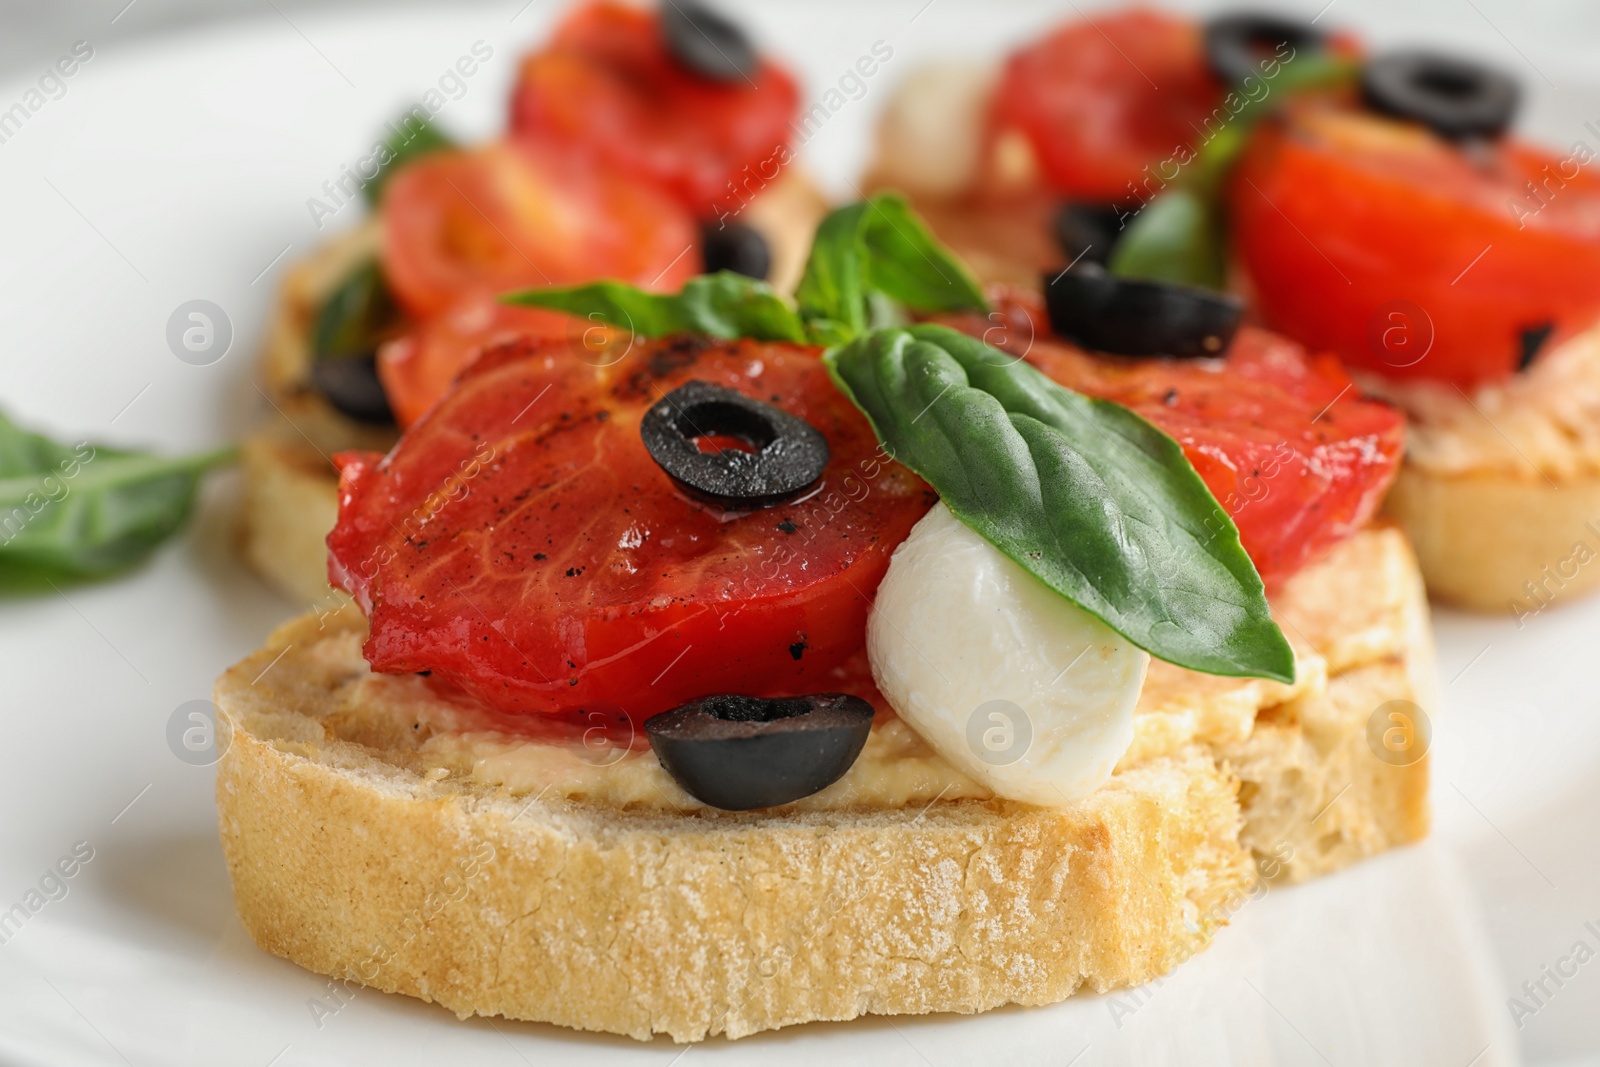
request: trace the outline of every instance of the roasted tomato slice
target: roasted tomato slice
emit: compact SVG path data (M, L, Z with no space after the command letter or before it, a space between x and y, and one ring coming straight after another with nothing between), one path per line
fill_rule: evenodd
M511 134L585 150L623 170L647 177L672 192L697 216L709 217L737 207L777 175L789 158L790 125L797 113L799 97L796 81L776 64L764 60L746 82L713 82L683 66L665 47L656 11L601 1L582 6L563 23L547 47L525 58L512 102Z
M586 340L597 354L611 351L598 340L611 334L606 327L550 310L507 305L489 297L475 298L414 325L407 333L382 345L378 353L378 373L396 420L402 428L412 424L447 391L458 375L482 352L497 345L521 339L545 338Z
M869 602L895 548L933 501L924 483L882 456L868 423L831 383L816 350L794 345L685 339L651 342L616 336L607 359L577 341L514 341L484 352L385 458L368 452L341 454L340 514L329 539L331 580L351 592L371 620L366 656L375 670L394 673L426 671L505 713L543 713L619 707L636 722L698 696L727 692L769 696L861 688L860 657ZM682 496L645 450L639 424L647 407L693 378L745 392L807 420L827 438L832 455L817 492L794 504L734 515L715 512Z
M1023 358L1066 387L1126 405L1177 440L1211 491L1238 526L1243 545L1270 588L1324 550L1355 532L1372 518L1395 474L1403 445L1403 418L1388 404L1362 397L1334 356L1310 356L1300 345L1259 328L1242 327L1223 359L1172 360L1093 355L1045 334L1047 320L1036 297L1012 294L988 320L970 316L951 323Z
M1148 197L1143 170L1204 136L1205 124L1224 97L1223 88L1207 68L1199 24L1188 18L1142 9L1072 21L1008 58L994 101L993 124L998 131L1017 129L1028 139L1049 183L1062 195L1104 203Z
M522 143L502 142L467 151L442 152L416 161L397 174L386 189L381 209L383 271L400 303L416 318L432 315L471 298L522 287L574 284L607 277L672 291L700 270L696 224L684 209L650 183L619 173L595 161Z
M1234 243L1265 321L1311 347L1334 351L1351 364L1398 378L1428 378L1470 387L1517 371L1529 349L1523 335L1553 327L1551 341L1591 325L1600 313L1600 176L1581 168L1582 158L1559 158L1509 138L1462 148L1416 125L1310 102L1257 133L1233 176L1230 196Z

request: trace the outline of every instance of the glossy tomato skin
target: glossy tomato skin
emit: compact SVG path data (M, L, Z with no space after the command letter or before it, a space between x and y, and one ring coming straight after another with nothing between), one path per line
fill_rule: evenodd
M383 270L398 301L413 317L424 318L468 301L523 287L568 285L608 278L672 292L700 270L696 222L680 205L651 184L581 156L518 142L496 142L469 150L440 152L407 165L387 185L381 207Z
M1206 120L1224 99L1223 88L1209 71L1204 56L1200 26L1189 18L1140 8L1071 21L1008 58L994 101L992 123L997 130L1016 129L1028 139L1049 184L1062 196L1106 203L1148 198L1160 185L1146 186L1145 167L1169 158L1183 146L1192 146L1202 135Z
M405 334L383 344L378 351L378 373L396 421L403 429L416 421L447 391L457 377L476 357L489 348L521 339L583 340L593 331L609 338L610 330L556 311L505 304L491 297L474 298L413 325Z
M592 2L577 9L559 28L548 46L524 59L510 109L512 135L590 153L616 167L647 178L671 192L698 217L716 217L739 206L774 177L789 159L790 124L798 112L799 94L795 80L778 65L764 60L747 82L725 83L708 80L685 69L665 48L656 11L612 2Z
M1522 331L1553 323L1552 342L1591 325L1600 312L1600 179L1572 158L1560 158L1511 139L1463 150L1414 125L1310 102L1257 132L1231 180L1230 201L1233 244L1265 322L1312 348L1334 351L1349 364L1399 379L1431 379L1467 388L1505 378L1520 367Z
M1403 417L1389 405L1362 396L1334 356L1311 356L1298 344L1259 328L1242 327L1223 359L1143 359L1091 354L1048 334L1047 319L1035 296L1010 295L989 319L968 317L953 324L1027 360L1061 385L1125 405L1174 438L1240 531L1242 544L1270 589L1371 520L1396 473L1403 445Z
M371 621L366 654L375 671L427 672L495 709L517 715L618 707L635 723L698 696L724 692L776 695L864 688L861 660L868 606L894 548L933 501L924 483L883 457L868 423L832 385L815 350L792 345L683 339L654 342L616 338L613 358L599 360L575 342L519 340L492 348L473 362L452 391L408 431L388 457L362 453L341 455L340 516L329 538L331 580L352 593ZM717 513L682 496L646 453L638 432L641 415L661 396L692 378L739 389L806 419L827 437L832 454L819 491L802 502L733 516Z

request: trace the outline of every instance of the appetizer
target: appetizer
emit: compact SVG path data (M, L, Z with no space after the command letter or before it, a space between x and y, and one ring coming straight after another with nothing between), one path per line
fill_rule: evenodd
M340 452L338 516L327 539L329 575L353 602L289 622L217 682L219 824L241 920L259 945L335 980L418 996L456 1010L680 1042L862 1015L986 1010L1150 981L1205 946L1262 878L1300 881L1426 833L1427 746L1373 747L1374 710L1421 719L1431 673L1426 605L1405 535L1371 518L1398 467L1404 425L1395 409L1365 398L1336 361L1222 313L1162 320L1163 340L1195 356L1137 359L1093 352L1051 331L1036 294L984 290L899 197L882 194L823 220L793 298L731 271L690 278L673 293L611 281L529 289L503 299L508 310L573 315L583 334L520 330L481 351L389 450ZM1106 337L1131 328L1114 300L1097 322Z
M1087 273L1230 290L1246 298L1251 317L1316 351L1337 354L1365 388L1397 405L1408 415L1406 459L1386 507L1413 537L1431 593L1459 605L1512 613L1520 620L1600 584L1600 570L1583 566L1600 548L1593 521L1600 512L1600 357L1593 332L1600 310L1600 184L1584 167L1598 149L1585 138L1558 152L1532 145L1510 132L1521 90L1512 77L1468 58L1415 49L1367 54L1355 39L1287 18L1229 13L1204 20L1138 9L1063 24L995 65L915 72L887 108L870 186L902 187L983 278L1033 287Z

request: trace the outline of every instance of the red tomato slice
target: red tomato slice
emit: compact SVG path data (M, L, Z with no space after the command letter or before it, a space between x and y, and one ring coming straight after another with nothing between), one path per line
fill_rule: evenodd
M1224 358L1196 360L1136 359L1089 354L1034 327L1048 321L1036 297L1016 295L1002 300L996 317L959 319L955 325L1023 358L1068 388L1124 404L1176 439L1211 491L1238 526L1243 545L1270 588L1333 545L1357 531L1373 517L1396 472L1403 445L1403 417L1389 405L1361 396L1334 356L1309 356L1300 345L1261 329L1242 327Z
M385 458L368 452L341 454L340 518L329 538L331 580L351 592L371 620L366 655L374 670L395 673L426 671L500 711L521 714L619 707L635 722L699 696L721 692L780 695L863 687L860 661L870 600L896 546L933 501L923 482L882 457L869 424L832 384L814 349L794 345L682 339L648 342L615 336L613 358L599 360L578 342L518 341L485 352ZM685 499L648 455L638 433L643 412L666 393L693 378L741 390L806 419L826 436L832 453L820 491L802 502L727 518Z
M605 1L579 7L560 27L548 47L525 58L512 102L511 135L586 150L626 173L644 176L669 190L699 218L735 210L774 178L789 159L790 125L798 112L799 90L791 75L771 62L763 62L748 83L717 83L686 70L663 46L657 12Z
M589 330L608 337L607 329L556 311L503 304L492 298L479 298L422 321L407 333L379 347L378 373L396 420L402 428L411 425L447 391L458 375L482 352L494 346L521 339L584 339Z
M995 97L993 123L999 131L1014 127L1027 137L1050 184L1063 196L1110 203L1150 196L1160 185L1145 190L1143 169L1198 141L1225 94L1205 62L1200 28L1193 20L1143 8L1074 21L1009 57Z
M381 208L383 232L382 267L393 292L411 316L423 318L470 299L522 287L570 285L608 277L662 290L674 290L700 270L697 225L677 203L651 185L576 156L524 144L501 142L468 151L453 151L422 158L398 172L386 189Z
M1522 331L1553 323L1555 338L1588 328L1600 313L1600 178L1574 158L1562 159L1509 138L1465 151L1417 126L1323 106L1302 106L1280 123L1260 129L1235 172L1230 193L1234 246L1255 292L1258 311L1268 323L1311 347L1334 351L1351 364L1398 378L1429 378L1468 387L1509 376L1520 367Z

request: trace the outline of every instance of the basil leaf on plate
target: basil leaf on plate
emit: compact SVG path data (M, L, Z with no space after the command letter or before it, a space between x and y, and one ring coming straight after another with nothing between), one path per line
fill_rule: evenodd
M844 344L872 328L874 298L881 295L920 312L987 309L982 291L963 264L937 241L899 193L883 193L831 212L819 226L796 295L802 317L818 344Z
M833 378L866 414L889 454L928 481L955 515L1046 584L1158 658L1205 673L1293 681L1294 653L1270 615L1261 580L1239 541L1238 532L1173 439L1123 406L1067 391L1027 364L946 326L924 325L878 331L825 354Z
M23 430L0 414L0 590L23 590L48 580L96 577L122 570L141 560L182 525L189 513L203 471L233 458L232 448L185 457L167 458L140 452L113 449L84 442L68 446Z
M528 289L501 297L507 303L554 309L580 317L593 318L644 336L652 337L685 332L697 332L724 339L748 338L803 343L808 340L804 325L794 308L765 282L727 271L691 278L677 294L653 293L613 280L565 288Z
M374 176L363 183L362 192L369 206L376 207L381 199L382 192L388 181L408 164L423 156L456 147L455 142L440 132L429 122L417 123L409 112L397 125L390 123L391 136L382 143L389 156L379 166Z

